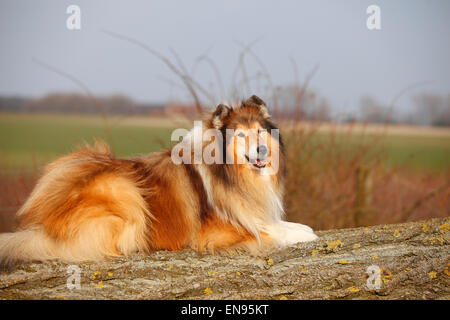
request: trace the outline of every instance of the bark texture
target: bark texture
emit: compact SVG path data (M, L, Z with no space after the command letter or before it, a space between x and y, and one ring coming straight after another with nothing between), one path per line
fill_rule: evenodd
M0 274L0 299L450 299L450 218L445 218L410 223L318 232L320 240L272 252L264 257L254 257L244 253L231 253L216 255L199 254L188 250L177 252L158 251L148 256L139 255L98 263L86 263L77 265L80 271L80 288L69 289L67 283L71 281L69 264L54 262L23 265L13 272ZM379 276L367 270L369 266L379 271Z

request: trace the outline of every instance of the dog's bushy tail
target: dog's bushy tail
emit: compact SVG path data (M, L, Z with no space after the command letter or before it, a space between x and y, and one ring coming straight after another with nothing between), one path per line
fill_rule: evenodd
M35 260L46 260L55 258L52 254L52 250L54 250L54 243L41 229L36 228L32 229L22 230L17 232L3 233L0 234L0 269L9 269L20 262L27 262Z
M92 148L87 146L81 150L59 159L48 165L29 198L16 214L20 222L18 232L0 234L0 264L9 266L22 262L37 260L41 261L55 259L70 261L98 260L110 256L126 255L136 251L145 251L147 246L147 226L150 215L138 184L132 176L132 169L128 173L122 164L117 162L105 143L98 143Z

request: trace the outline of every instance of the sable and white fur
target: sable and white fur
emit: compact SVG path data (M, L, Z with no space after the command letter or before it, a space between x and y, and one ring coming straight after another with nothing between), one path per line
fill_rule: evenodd
M146 253L159 249L180 250L185 248L213 252L218 250L242 248L255 252L317 239L311 228L303 225L283 221L283 185L284 165L283 150L279 154L279 171L273 175L263 175L261 171L270 169L270 162L264 169L248 161L241 164L175 164L171 158L171 150L130 159L116 159L106 144L97 142L94 147L87 146L78 151L58 159L48 165L28 199L17 213L18 227L15 232L0 234L0 264L8 266L21 262L40 261L55 259L71 262L103 259L115 256L126 256L137 252ZM203 122L203 129L215 128L224 133L226 129L260 128L269 130L275 128L264 102L256 96L252 97L235 108L221 105ZM222 152L243 159L244 154L238 154L234 145L225 145ZM282 150L282 142L271 138L270 153L274 152L276 147ZM184 140L189 142L189 136Z

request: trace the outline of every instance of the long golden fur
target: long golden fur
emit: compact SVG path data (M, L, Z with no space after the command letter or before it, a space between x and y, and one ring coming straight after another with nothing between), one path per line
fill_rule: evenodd
M127 160L116 159L106 144L99 142L92 147L87 146L76 152L60 158L49 164L26 202L17 213L19 226L15 233L0 234L0 263L8 265L23 261L58 259L75 262L89 260L99 260L115 256L126 256L137 252L148 253L154 250L180 250L186 248L212 252L225 249L244 248L253 252L315 239L315 235L309 227L283 221L283 177L284 171L283 152L279 152L278 163L279 169L274 175L262 175L260 169L248 161L240 164L175 164L172 160L170 150ZM205 129L216 128L225 136L225 129L275 129L264 102L255 95L236 108L220 105L203 123ZM234 144L224 146L223 153L238 158L244 156L237 152ZM282 142L270 136L270 154L282 148Z

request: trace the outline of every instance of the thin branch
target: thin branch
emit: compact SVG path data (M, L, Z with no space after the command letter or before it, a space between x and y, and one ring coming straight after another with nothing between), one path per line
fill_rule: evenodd
M80 87L91 100L92 100L99 111L104 122L104 128L106 136L113 149L114 149L114 142L111 135L110 131L110 127L107 115L102 105L87 86L80 80L74 76L63 71L53 66L43 62L35 58L32 58L32 61L40 66L61 76L68 79L73 82Z
M170 51L174 57L178 64L180 69L184 74L189 81L208 99L210 100L211 104L215 104L215 100L213 96L209 93L209 91L204 88L191 76L190 77L189 72L185 66L182 60L175 50L171 48L169 48Z
M406 87L398 92L393 98L387 108L387 114L389 114L390 115L386 118L391 118L391 120L393 116L393 112L395 104L401 97L409 91L413 90L419 87L432 83L432 81L423 81L421 82L414 83ZM388 120L386 119L383 124L383 130L382 134L385 134L387 130Z
M301 88L299 99L303 99L304 94L305 94L311 80L319 69L319 64L316 64L312 70L308 73L303 84Z
M299 86L299 75L298 68L297 64L295 60L291 55L289 58L289 59L291 63L293 68L294 78L294 83L296 87Z
M433 190L432 190L427 194L421 198L417 200L408 208L402 212L401 212L399 221L408 221L408 219L416 209L443 191L450 187L450 183L448 182L446 183L445 183L441 186Z
M244 78L243 82L248 83L248 81L246 81L246 76L245 65L243 65L244 57L245 55L251 47L257 43L260 39L256 39L249 44L245 46L244 47L242 51L240 52L238 62L233 73L232 78L232 95L236 96L235 97L235 98L239 98L239 94L238 90L236 86L236 82L237 74L241 68L241 70ZM242 46L242 44L238 42L236 43L240 46Z
M415 83L408 86L399 92L392 100L388 108L392 109L397 101L407 92L409 91L425 85L431 84L433 82L431 81L424 81L416 83Z
M205 61L210 66L213 71L215 75L221 91L221 99L225 99L225 89L224 84L221 77L220 72L213 60L208 56L204 54L205 55L202 55L197 58L192 70L191 74L193 75L196 69L196 67L201 63L199 62Z
M192 79L181 71L167 58L158 52L149 47L149 46L138 40L127 36L110 31L102 29L101 31L106 34L112 37L126 41L136 45L142 48L149 53L156 57L168 66L170 70L180 77L195 101L196 109L200 113L204 110L199 98L192 83Z
M253 57L253 58L262 70L263 71L262 75L264 75L267 80L268 84L269 84L270 90L273 90L274 85L270 76L270 73L267 68L263 62L256 53L252 50L252 46L257 42L255 41L254 43L248 46L246 46L242 43L236 42L237 44L244 48L245 52Z

